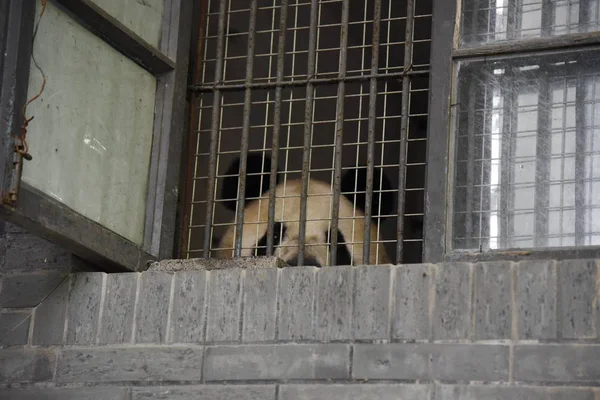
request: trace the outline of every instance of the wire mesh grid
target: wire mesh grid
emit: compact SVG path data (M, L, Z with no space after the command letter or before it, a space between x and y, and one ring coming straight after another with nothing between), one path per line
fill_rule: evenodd
M193 171L187 197L183 257L278 255L290 263L329 265L349 262L339 254L348 250L350 263L417 262L421 259L430 36L431 32L431 1L269 0L210 0L203 29L202 76L192 87L198 97L198 127L190 153Z
M483 64L476 62L462 65L459 80L465 88L459 92L458 126L454 200L453 245L454 249L495 249L561 247L600 244L600 191L600 145L597 137L600 112L600 77L592 66L598 62L599 54L586 52Z
M600 27L600 0L465 0L462 12L461 24L462 30L461 43L466 46L474 46L497 41L513 40L555 36L567 34L597 31Z

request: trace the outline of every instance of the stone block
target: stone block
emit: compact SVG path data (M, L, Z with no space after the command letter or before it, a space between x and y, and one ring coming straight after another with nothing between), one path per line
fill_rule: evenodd
M392 336L394 339L413 340L421 340L430 338L430 286L434 278L434 268L428 265L418 265L404 265L397 268L396 272L394 289L395 301L394 303Z
M600 345L568 344L533 344L531 345L516 345L514 349L514 380L520 382L536 382L571 383L569 384L600 382Z
M102 273L79 273L72 275L72 283L67 310L67 328L66 343L70 344L85 345L94 344L96 340L100 315L99 315L102 297L103 284L106 274Z
M519 263L517 267L517 284L518 328L519 339L557 339L557 334L556 304L557 300L557 281L556 266L554 261L530 261Z
M165 272L143 272L140 281L139 296L137 302L135 337L135 343L165 343L166 339L167 325L171 288L171 282L173 275Z
M67 251L50 242L32 234L21 231L21 233L8 232L6 235L6 245L5 262L2 268L5 271L13 271L34 272L54 270L61 270L67 273L70 271L71 264L70 255Z
M460 264L441 264L436 267L435 292L435 308L433 318L433 337L435 340L458 339L467 339L470 337L471 325L471 291L470 264Z
M53 376L56 359L56 355L53 350L45 349L37 349L16 348L12 349L6 349L0 350L0 384L39 382L51 381Z
M375 400L419 400L430 399L430 385L420 384L319 384L294 384L290 385L281 385L279 393L279 400L320 400L324 399L341 400Z
M353 279L353 268L346 266L335 266L321 269L317 274L316 327L316 338L318 341L347 340L353 338L352 325L354 284Z
M193 386L179 386L153 387L133 388L132 396L132 400L233 400L275 400L275 385L195 385Z
M68 271L51 271L47 272L38 272L14 275L7 275L3 277L0 293L0 308L17 308L36 307L46 297L55 290L58 286L68 275Z
M436 393L435 400L478 400L483 399L506 400L547 400L545 396L545 392L543 388L535 387L518 387L502 385L436 385Z
M201 380L202 359L203 349L199 347L139 347L75 349L77 348L64 348L58 362L56 377L56 382L63 383L100 383L138 381L197 381Z
M506 339L511 338L512 328L512 272L511 263L505 262L494 262L492 263L480 263L475 266L475 297L474 301L475 313L475 330L474 334L476 340Z
M175 274L174 279L175 279L171 317L170 336L169 341L173 343L200 343L204 341L205 311L206 271L183 271Z
M7 347L11 346L24 345L28 343L28 339L31 317L31 312L4 312L0 313L0 346Z
M313 324L314 316L314 298L316 282L316 274L317 268L313 267L289 267L281 270L278 290L279 306L279 314L278 319L279 323L278 340L309 340L314 338Z
M272 268L258 268L246 270L244 283L243 320L242 340L246 342L271 341L275 340L277 308L277 297L278 269Z
M489 385L436 385L436 395L435 400L478 400L483 399L506 400L597 400L596 393L600 395L600 390L589 388L567 387L552 387L530 386L518 385L520 386L512 386L491 384Z
M283 344L281 345L254 345L232 346L219 346L207 348L204 366L204 381L235 381L309 379L349 379L350 349L349 345L341 344Z
M355 345L353 357L353 379L420 380L465 381L508 381L509 351L508 346L498 345L456 344L440 344L422 343L420 344L359 344Z
M241 298L241 269L224 269L210 271L209 275L209 290L206 340L210 342L216 342L220 341L229 342L237 342L240 338Z
M53 388L6 389L0 389L0 398L4 400L129 400L129 389L125 388L109 388L105 387L99 388Z
M69 276L67 279L63 280L57 288L46 298L42 302L36 309L34 317L33 336L32 341L34 345L58 345L63 344L68 301L71 286L72 276Z
M558 274L558 318L557 325L560 329L560 337L564 339L587 339L596 337L594 315L594 303L600 289L597 285L598 279L598 263L594 260L575 260L571 261L564 261L557 264Z
M136 292L140 274L134 273L121 273L117 274L108 274L106 280L106 293L104 303L104 307L100 326L99 341L102 344L115 344L130 343L133 338L133 328Z
M389 266L363 266L355 268L354 314L353 312L353 334L355 339L364 340L368 340L389 339L390 331L390 286L393 268Z

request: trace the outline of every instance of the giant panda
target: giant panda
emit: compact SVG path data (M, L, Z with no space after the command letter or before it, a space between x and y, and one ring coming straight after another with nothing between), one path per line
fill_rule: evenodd
M251 152L247 158L247 173L245 195L244 223L242 233L242 257L258 255L266 255L267 236L269 176L271 168L270 156ZM366 168L346 170L342 178L341 185L342 193L339 204L338 244L336 258L336 265L354 265L362 263L363 250L364 217L366 189ZM328 244L332 197L330 184L311 178L309 185L305 242L304 265L322 267L329 265ZM287 180L285 184L280 182L279 171L277 175L274 240L274 254L291 266L297 266L301 179ZM379 214L372 217L370 229L371 240L369 265L392 263L382 243L377 247L379 221L394 211L394 197L389 180L376 168L374 172L374 191L372 199L373 214ZM235 212L237 203L240 161L238 157L229 167L222 182L219 199L227 209ZM222 258L232 257L235 238L235 225L233 221L218 241L218 246L213 252L213 257Z

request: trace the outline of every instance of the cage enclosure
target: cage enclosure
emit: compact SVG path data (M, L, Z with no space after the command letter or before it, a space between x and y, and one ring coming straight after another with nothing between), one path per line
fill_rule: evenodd
M193 86L192 134L188 145L188 159L181 253L182 258L263 255L277 255L294 265L334 265L420 262L422 250L431 21L431 0L221 0L204 1Z

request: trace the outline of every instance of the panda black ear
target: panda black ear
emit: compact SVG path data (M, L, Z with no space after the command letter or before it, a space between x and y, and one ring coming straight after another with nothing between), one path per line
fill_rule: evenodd
M395 196L390 182L386 175L382 173L381 168L375 168L373 178L374 180L372 202L372 215L389 215L393 214ZM367 169L363 167L356 169L350 169L343 175L341 185L341 190L348 199L355 204L357 208L364 212L365 211L367 180ZM362 193L349 193L347 192L364 192ZM379 217L378 219L384 219L387 217Z
M247 159L246 178L245 199L258 197L269 189L269 175L271 168L271 158L269 154L256 153L249 153ZM223 179L220 199L224 200L222 204L231 211L235 211L237 206L239 179L240 158L237 158L229 167L225 173L227 176ZM279 183L279 176L277 176L277 183ZM267 175L255 175L262 173Z

